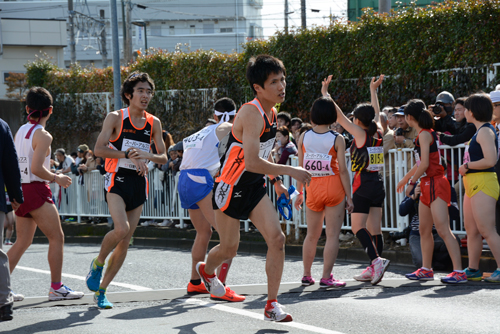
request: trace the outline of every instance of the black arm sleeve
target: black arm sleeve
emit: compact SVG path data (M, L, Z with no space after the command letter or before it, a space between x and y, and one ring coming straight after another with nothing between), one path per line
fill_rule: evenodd
M442 142L447 145L451 146L455 146L466 142L470 140L474 135L476 131L475 127L472 123L468 123L463 132L455 135L448 135L441 133L440 138L441 142Z

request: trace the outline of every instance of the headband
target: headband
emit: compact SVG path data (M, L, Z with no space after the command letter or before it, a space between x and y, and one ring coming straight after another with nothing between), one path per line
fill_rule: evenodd
M216 110L214 110L214 114L219 117L222 116L220 122L218 123L226 122L230 120L230 116L235 116L236 112L236 110L235 110L228 112L220 112Z
M42 110L37 110L29 109L31 112L28 114L27 119L33 125L26 135L25 139L28 139L36 126L37 125L38 125L40 120L42 116L42 113L49 110L53 106L51 106L47 108ZM30 117L34 112L40 112L40 116L39 116L37 121L32 120Z

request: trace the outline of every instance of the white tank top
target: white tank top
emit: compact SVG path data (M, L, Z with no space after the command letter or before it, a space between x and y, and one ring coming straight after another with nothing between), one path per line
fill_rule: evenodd
M38 129L43 129L43 126L39 124L36 125L28 139L25 138L27 134L33 125L34 124L28 123L20 127L16 135L15 140L15 147L17 152L20 170L21 172L21 183L29 183L37 181L49 183L46 179L42 179L31 173L31 164L33 159L33 155L34 151L32 145L32 140L35 133ZM50 160L51 154L49 151L49 155L45 157L43 165L46 169L50 171Z
M218 150L219 140L216 134L216 129L223 123L208 126L188 137L183 139L183 149L184 151L180 170L193 169L207 169L213 177L216 174L220 166L220 162Z

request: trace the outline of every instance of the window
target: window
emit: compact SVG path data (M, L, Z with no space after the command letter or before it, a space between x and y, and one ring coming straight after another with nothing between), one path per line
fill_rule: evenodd
M214 29L214 25L213 23L211 24L203 24L203 33L206 34L213 34L215 32Z
M151 25L150 32L151 30L150 34L153 36L161 36L161 25Z
M196 32L196 26L194 25L190 25L190 34L195 34Z
M252 38L252 40L255 36L255 26L253 25L252 24L249 28L249 38Z
M221 28L220 31L222 33L228 33L233 32L233 28Z
M169 35L175 35L175 26L169 26Z

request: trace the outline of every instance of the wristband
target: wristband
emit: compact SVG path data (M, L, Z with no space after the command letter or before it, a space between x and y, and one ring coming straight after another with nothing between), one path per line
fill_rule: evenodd
M415 186L416 184L416 182L412 182L410 179L409 185Z
M57 174L55 172L54 174L54 178L52 182L56 183L54 182L56 182L56 178Z
M469 168L468 163L464 163L466 164L464 165L467 170L469 170Z
M271 185L273 185L278 181L282 181L282 177L278 175L278 177L277 175L274 179L270 180Z
M298 195L303 195L303 191L302 191L298 193L300 194Z
M123 152L125 153L125 158L128 159L129 158L128 155L128 150Z

